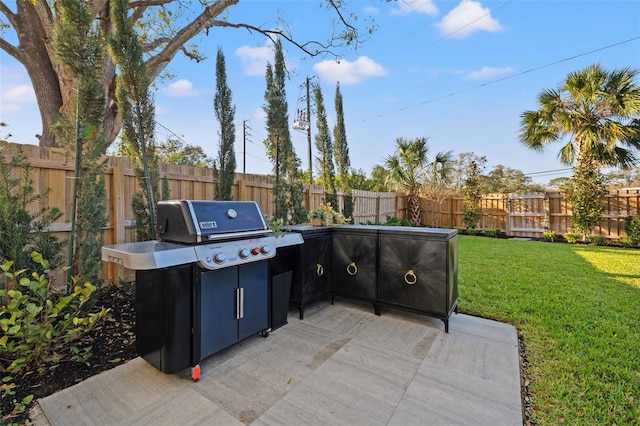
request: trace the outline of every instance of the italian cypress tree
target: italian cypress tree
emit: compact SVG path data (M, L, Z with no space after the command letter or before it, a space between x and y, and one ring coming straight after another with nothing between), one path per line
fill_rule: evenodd
M77 89L76 94L76 112L75 123L71 117L61 118L54 130L61 141L69 148L75 147L76 159L75 199L76 209L72 237L73 243L70 248L71 258L71 273L84 281L97 282L101 263L101 250L103 239L102 229L106 224L106 194L104 176L104 162L100 159L106 152L108 145L102 129L104 115L105 89L100 78L105 57L103 38L94 23L93 17L82 0L61 0L56 3L57 18L54 27L54 45L56 53L69 75L73 76Z
M321 172L322 183L325 189L325 203L330 203L335 210L337 207L337 197L335 187L335 169L333 161L333 150L331 136L327 122L326 111L324 105L323 97L321 89L318 85L314 85L314 96L316 107L317 122L316 147L319 153L319 160Z
M218 49L216 63L216 92L214 100L214 109L216 117L220 124L220 140L217 160L214 160L213 168L216 185L215 192L215 199L220 200L232 200L233 194L233 186L236 166L236 162L234 146L235 140L235 128L234 124L235 108L232 104L232 93L227 84L225 57L220 47Z
M267 116L266 120L268 136L264 142L268 155L274 164L274 176L273 180L275 209L274 219L282 219L286 222L291 213L291 222L300 223L306 219L306 212L304 208L304 195L299 168L301 163L294 151L289 130L288 105L286 99L285 82L286 72L285 61L281 43L279 39L275 44L274 65L267 63L265 99L267 104L263 107Z
M339 177L340 177L341 189L344 195L344 206L342 214L347 218L353 216L354 203L349 184L349 177L350 161L344 120L343 101L339 81L336 86L335 98L336 124L333 131L334 141L334 155Z
M137 176L141 189L132 199L132 207L136 223L136 237L138 241L155 239L156 233L156 200L162 199L159 192L159 169L155 146L155 108L149 88L150 83L142 55L142 49L136 33L127 15L130 0L114 0L111 4L111 15L114 33L109 42L109 48L113 60L119 68L120 74L116 79L118 108L122 123L122 149L131 161Z

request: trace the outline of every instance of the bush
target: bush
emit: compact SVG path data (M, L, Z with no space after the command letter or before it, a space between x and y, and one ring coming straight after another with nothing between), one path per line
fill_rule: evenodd
M581 236L580 234L572 233L565 233L564 235L563 233L563 237L569 244L573 244L577 243L580 240Z
M399 218L392 216L387 216L385 225L394 226L412 226L412 221L406 218Z
M97 288L88 282L74 286L70 295L50 290L49 273L49 262L40 254L34 251L31 256L33 262L39 265L42 273L36 271L29 273L25 270L15 271L13 261L8 261L0 266L7 280L13 282L13 286L0 289L0 328L2 332L0 339L0 377L2 381L3 398L13 396L13 375L18 375L25 371L42 370L45 364L67 361L87 362L91 355L91 347L76 347L75 342L94 327L97 321L101 319L107 314L108 310L104 309L97 313L85 314L83 308ZM20 401L14 400L14 413L20 412L31 400L27 397Z
M484 232L484 236L493 238L497 238L499 235L501 231L501 229L499 228L494 228L496 229L492 229L486 230Z
M554 239L556 235L555 231L551 230L547 230L543 231L543 237L544 241L549 242L554 242Z
M30 176L32 169L23 153L18 153L6 164L0 161L0 263L11 260L16 270L27 269L39 272L43 272L39 265L33 262L30 255L33 250L42 254L49 262L53 269L62 264L63 243L45 229L63 214L57 209L46 207L34 210L29 207L41 204L48 191L38 193ZM12 170L18 168L22 171L20 177L14 177Z
M620 245L626 248L630 248L634 247L638 244L638 240L635 239L627 236L625 237L621 237L619 240Z
M640 241L640 216L629 216L625 218L625 230L628 237L636 241Z
M608 241L607 240L604 236L598 235L592 235L588 237L591 243L592 244L598 246L604 246L608 245Z

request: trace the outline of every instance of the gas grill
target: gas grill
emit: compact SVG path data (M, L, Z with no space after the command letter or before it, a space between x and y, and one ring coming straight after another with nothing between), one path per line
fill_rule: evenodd
M199 361L247 337L261 333L266 338L269 333L269 276L267 259L274 257L278 246L303 243L301 237L290 239L276 238L268 227L257 202L172 200L159 202L157 206L158 229L161 240L103 246L102 259L136 270L136 348L139 355L162 372L175 373L190 367L194 381L200 377Z

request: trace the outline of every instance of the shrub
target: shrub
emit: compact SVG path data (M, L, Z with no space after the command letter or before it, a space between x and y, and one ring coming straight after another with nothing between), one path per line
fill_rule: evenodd
M604 236L598 235L592 235L588 237L591 243L592 244L598 246L603 246L608 245L608 241L607 240Z
M385 225L394 226L412 226L412 221L406 218L399 218L392 216L387 216Z
M60 293L50 289L49 272L49 262L36 252L32 252L31 257L33 262L41 266L42 273L36 271L29 273L25 270L15 271L13 261L8 261L0 266L6 278L14 283L11 289L4 288L0 289L0 328L2 332L0 339L0 377L2 381L3 398L13 396L13 375L20 375L23 371L42 370L45 363L57 363L67 360L81 362L87 362L91 355L91 347L76 347L77 340L91 330L97 322L107 314L108 310L103 309L97 313L86 314L83 309L97 288L88 282L81 285L75 285L69 294ZM14 412L21 412L31 400L27 397L20 401L14 400Z
M476 206L468 205L463 206L463 222L465 225L469 234L473 235L477 233L477 228L478 222L482 219L483 213L480 207Z
M625 230L628 237L637 241L640 241L640 216L629 216L625 218Z
M551 230L547 230L543 231L543 237L544 241L549 242L554 242L554 239L556 235L555 231Z
M626 248L630 248L634 247L638 244L638 240L635 239L627 236L623 237L622 236L619 240L620 245Z
M496 238L498 237L501 231L501 229L499 228L494 228L496 229L492 229L486 230L484 231L484 235L487 237Z
M16 270L27 269L42 272L40 266L32 261L29 253L36 251L42 254L49 262L53 269L59 266L63 260L61 255L63 244L54 236L46 231L47 227L57 220L62 214L58 209L45 207L37 210L29 209L34 205L40 205L42 200L47 194L48 190L38 193L30 176L32 169L23 153L18 153L12 157L8 163L0 162L0 262L13 261ZM20 177L13 177L12 170L17 168L21 169Z
M581 236L580 234L572 233L565 233L564 235L563 233L563 237L569 244L573 244L577 243L580 240Z

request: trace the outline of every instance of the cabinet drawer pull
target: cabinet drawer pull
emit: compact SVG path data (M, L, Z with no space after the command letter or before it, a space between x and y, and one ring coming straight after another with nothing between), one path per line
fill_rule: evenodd
M404 276L404 279L407 284L412 285L416 284L417 280L417 276L415 275L414 271L410 269L410 270L407 271Z
M317 276L322 276L324 274L324 270L323 265L322 265L318 263L316 266L316 270Z
M356 275L358 271L357 264L356 266L355 262L351 262L347 267L346 269L348 274L352 276Z

